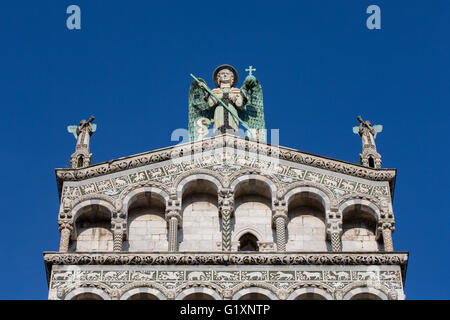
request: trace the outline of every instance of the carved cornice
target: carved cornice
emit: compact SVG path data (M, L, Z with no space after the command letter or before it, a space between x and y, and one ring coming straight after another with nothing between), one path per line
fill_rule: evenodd
M251 265L255 264L259 265L263 264L268 265L328 265L402 265L407 263L408 259L408 252L378 253L353 253L349 252L335 253L326 252L320 253L301 253L295 252L291 253L287 252L282 254L276 253L225 253L221 252L203 253L194 253L190 252L170 253L161 252L153 253L114 253L110 252L88 253L69 253L47 252L43 254L46 263L61 265L85 264L102 265L165 265L169 264L178 265Z
M407 252L360 253L352 253L348 252L336 253L332 252L314 253L300 253L296 252L276 253L228 253L224 252L198 253L187 252L183 253L169 253L165 252L149 253L115 253L111 252L87 253L70 253L46 252L44 255L44 260L48 274L49 274L53 265L398 265L402 268L403 279L405 279L408 256Z
M284 147L273 146L269 144L255 142L246 140L236 136L224 134L224 135L185 144L152 151L93 165L85 168L75 169L55 169L59 189L61 193L62 182L67 181L78 181L100 176L125 170L170 160L174 160L183 155L194 154L194 152L213 150L220 147L229 147L239 150L257 153L261 155L273 156L285 160L331 171L375 181L389 181L391 185L391 189L393 192L396 174L396 169L374 169L355 164L307 153Z

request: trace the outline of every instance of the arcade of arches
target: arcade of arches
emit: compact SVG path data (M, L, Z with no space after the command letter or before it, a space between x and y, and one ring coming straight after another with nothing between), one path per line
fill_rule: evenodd
M384 251L383 238L377 234L378 215L371 207L360 205L347 206L342 213L342 223L339 248L333 248L330 241L330 234L327 228L327 209L324 204L330 200L309 192L299 192L291 196L284 212L284 219L274 219L275 212L272 206L272 191L269 184L250 179L238 184L232 196L232 205L228 227L232 251L274 251L279 250L301 252L352 251ZM177 210L174 235L176 239L175 250L182 252L201 251L222 251L224 228L222 210L220 206L219 188L213 182L206 180L193 180L184 185L181 194L181 207ZM159 252L169 250L170 234L170 224L167 220L168 209L165 198L154 192L143 192L135 195L129 200L126 215L126 227L121 230L122 247L118 250L132 252ZM112 214L109 209L101 205L89 205L80 209L76 216L68 249L72 252L100 252L113 251L115 242L112 225ZM282 238L277 233L279 229L274 227L282 221Z

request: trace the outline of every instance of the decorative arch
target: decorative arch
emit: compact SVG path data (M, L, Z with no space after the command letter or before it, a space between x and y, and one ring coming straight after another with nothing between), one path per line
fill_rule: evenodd
M378 289L371 287L356 287L358 288L354 288L349 291L343 296L343 300L350 300L357 295L363 293L369 294L373 294L374 295L382 300L388 300L388 295L379 289Z
M252 293L261 294L267 297L271 300L279 300L278 296L274 293L271 291L267 289L255 286L252 286L238 291L233 295L232 300L238 300L244 296Z
M217 244L222 241L219 207L219 192L222 188L222 183L216 176L207 171L200 171L194 170L180 180L176 187L176 199L175 203L179 206L181 219L181 227L178 231L179 251L191 251L195 250L206 251L213 251L217 249ZM197 238L192 234L198 234L199 231L203 234L202 239ZM174 195L171 194L172 200Z
M335 213L336 207L336 201L334 195L326 187L306 181L292 184L282 198L286 203L288 218L286 222L286 251L304 250L323 251L330 251L330 243L327 239L327 232L331 226L339 225L339 219L336 219ZM308 238L303 238L304 233L309 234ZM319 243L320 247L316 247Z
M161 201L163 202L166 207L169 199L169 194L165 191L163 189L152 186L147 185L145 186L139 185L126 190L126 192L122 193L122 208L125 213L128 214L128 209L131 204L136 197L140 194L148 192L152 194L156 194Z
M136 289L146 288L160 292L166 297L166 298L163 299L167 299L167 289L162 285L156 282L137 281L128 284L121 288L121 296L125 294L127 292Z
M332 296L334 291L336 289L324 283L304 282L299 282L289 288L288 293L290 292L291 293L298 289L311 288L316 288L327 293L328 295Z
M276 197L277 193L277 188L276 184L272 181L275 178L271 178L256 173L252 173L248 174L240 175L235 174L231 181L230 185L230 189L235 193L241 183L251 180L255 180L263 183L267 186L269 187L272 201L277 198Z
M89 293L97 295L103 299L104 300L111 300L111 298L107 293L102 290L101 289L88 287L89 288L84 287L86 288L77 288L73 290L65 296L64 300L71 300L78 296L82 294Z
M73 210L80 204L86 201L91 200L102 200L106 202L116 210L120 209L121 208L116 208L115 204L114 199L106 195L102 194L87 194L89 195L84 195L80 197L78 197L71 202L70 201L70 206L72 213L72 217L73 215Z
M123 250L132 252L141 251L165 250L167 247L167 222L165 218L165 214L169 199L169 194L161 188L146 183L133 186L121 194L122 197L120 201L122 202L121 217L127 222L123 224L125 231L125 238ZM146 241L151 237L152 241Z
M145 293L150 294L156 297L160 300L167 300L167 297L160 291L156 289L148 287L137 287L139 288L134 288L124 292L120 298L120 300L127 300L131 297L136 294Z
M319 288L311 287L303 287L305 288L300 288L295 290L288 296L287 300L294 300L300 296L304 294L316 294L322 297L327 300L333 300L333 298L331 294L324 290Z
M78 218L82 209L95 205L101 206L107 209L112 217L112 216L116 209L113 204L103 199L93 198L94 199L86 200L82 201L72 208L72 222L75 223L77 218Z
M341 217L342 221L342 234L341 236L342 250L349 251L378 251L383 250L380 240L380 230L378 227L380 223L381 215L380 208L371 202L365 199L350 199L341 204L338 209L338 213Z
M343 213L349 208L353 206L363 206L370 209L369 213L373 215L377 222L380 220L381 216L381 209L376 205L372 202L365 199L361 199L360 198L356 199L350 199L340 204L338 211L342 217Z
M108 251L112 250L113 242L113 234L111 225L117 212L115 206L109 202L102 199L94 198L93 199L81 201L72 209L69 222L73 228L69 235L68 250L71 251ZM99 230L103 230L100 232L96 232ZM59 220L60 222L65 220Z
M173 185L178 199L181 199L186 186L193 181L199 180L203 180L211 182L216 187L217 191L223 187L221 181L221 177L212 172L208 170L195 170L182 175L177 178Z
M188 296L196 293L205 294L210 296L216 300L222 300L222 299L219 293L218 293L214 290L210 288L200 287L191 287L180 292L175 298L175 300L183 300Z
M266 290L273 293L274 294L278 289L274 286L268 283L264 282L249 282L245 281L240 283L232 288L231 295L233 296L237 294L239 292L245 289L252 288L257 288Z
M249 227L245 227L241 229L234 232L232 236L232 241L237 241L244 235L248 233L249 233L255 236L258 240L258 241L262 241L263 237L260 231L255 228Z
M283 196L288 206L292 199L293 201L294 196L302 193L307 193L312 194L320 201L324 208L326 213L328 213L334 205L336 201L335 196L331 192L331 191L324 187L318 184L310 182L300 182L302 183L297 183L291 186Z

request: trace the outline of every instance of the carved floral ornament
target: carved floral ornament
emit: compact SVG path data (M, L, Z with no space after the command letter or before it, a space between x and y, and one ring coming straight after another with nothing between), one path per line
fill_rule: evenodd
M395 265L406 266L408 259L408 253L338 253L316 253L314 254L292 253L287 252L282 254L274 253L243 254L237 253L192 253L188 252L172 253L154 253L144 254L122 253L58 253L48 252L44 254L44 259L46 266L51 268L52 265Z

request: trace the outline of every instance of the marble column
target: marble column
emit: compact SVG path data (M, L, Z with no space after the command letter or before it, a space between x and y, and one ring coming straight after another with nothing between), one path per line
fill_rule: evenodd
M341 232L335 231L330 233L331 247L333 252L340 252L341 250Z
M231 189L227 189L223 188L225 189L220 190L218 194L219 213L220 213L222 220L222 251L231 251L231 218L234 211L234 195Z
M343 234L342 225L342 217L337 208L333 206L329 211L325 213L328 218L327 223L327 235L331 245L331 252L342 252L342 232Z
M116 252L122 252L123 250L123 243L125 236L125 231L127 228L127 224L125 218L125 214L115 213L113 213L113 217L111 223L111 227L113 234L113 251Z
M113 251L116 252L121 252L123 249L123 230L118 229L113 231Z
M60 232L60 245L59 252L67 252L69 247L70 237L73 227L70 222L60 222L59 228Z
M178 208L172 208L167 210L166 217L166 221L168 222L168 226L169 230L168 229L169 236L168 251L171 252L176 252L178 249L178 228L181 223L180 209Z
M276 235L277 251L281 251L282 252L286 251L286 232L287 212L287 208L286 210L282 209L284 210L278 210L276 214L274 215L273 219L273 223L275 226L276 231Z
M383 226L382 233L383 240L384 246L384 251L388 252L392 252L394 251L392 237L392 231L393 227L389 225L385 226Z

